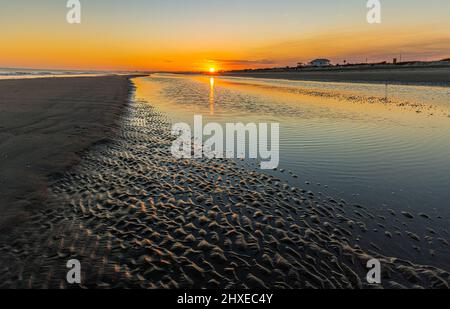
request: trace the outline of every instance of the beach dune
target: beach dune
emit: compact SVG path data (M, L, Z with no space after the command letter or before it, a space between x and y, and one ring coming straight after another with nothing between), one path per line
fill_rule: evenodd
M94 144L104 142L117 127L117 122L130 94L130 83L128 75L100 77L50 78L21 80L0 80L0 229L4 229L14 222L14 226L20 221L26 220L28 211L40 206L46 198L48 179L79 162L79 154Z

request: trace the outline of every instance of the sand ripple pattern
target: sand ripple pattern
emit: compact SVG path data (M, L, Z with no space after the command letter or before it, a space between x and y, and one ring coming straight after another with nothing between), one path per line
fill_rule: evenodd
M350 245L354 236L350 222L359 230L358 222L346 217L344 202L318 200L313 193L291 187L270 176L247 169L232 161L174 160L168 151L172 140L167 119L146 102L133 102L124 118L121 132L116 139L93 148L78 167L56 180L52 188L52 207L35 215L29 226L0 248L1 258L0 281L2 287L41 288L67 288L65 263L73 257L81 261L83 274L81 287L96 288L363 288L372 288L365 281L367 260L378 257L383 265L383 287L388 288L448 288L449 272L432 267L416 265L410 262L388 257Z

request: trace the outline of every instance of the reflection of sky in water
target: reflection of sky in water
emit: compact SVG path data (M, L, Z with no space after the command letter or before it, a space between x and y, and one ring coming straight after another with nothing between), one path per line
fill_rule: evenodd
M450 120L450 88L438 87L395 86L363 84L309 82L228 78L214 78L199 76L187 76L156 75L152 77L136 79L137 97L146 100L168 115L175 122L183 121L192 124L194 114L204 115L204 122L280 122L281 129L280 144L281 167L299 176L297 180L287 175L276 175L288 179L291 183L316 192L322 192L377 209L384 204L388 207L406 210L410 209L431 213L435 211L450 217ZM389 104L382 100L389 97Z

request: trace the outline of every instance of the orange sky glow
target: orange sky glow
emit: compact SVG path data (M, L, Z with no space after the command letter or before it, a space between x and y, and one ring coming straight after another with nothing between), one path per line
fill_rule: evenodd
M323 5L317 8L310 4L309 10L320 9L324 14L315 18L308 17L307 11L292 15L293 6L303 8L302 1L285 1L272 8L269 2L261 1L261 8L250 7L249 1L212 3L207 5L201 0L193 0L192 4L177 4L186 8L177 8L173 2L150 4L135 0L126 9L115 0L111 9L100 10L101 0L93 0L83 7L83 22L79 25L71 25L65 22L66 8L51 0L43 0L43 7L21 0L15 0L0 12L0 33L2 40L0 55L0 67L18 67L64 69L167 71L208 71L213 67L216 71L223 70L285 66L294 66L299 62L307 62L315 58L330 58L333 63L352 62L364 62L389 61L402 55L402 60L436 60L450 57L450 18L441 12L446 9L434 9L419 19L420 3L416 3L415 9L399 16L395 15L400 9L395 6L385 12L382 25L370 25L365 21L366 8L353 0L338 3L336 8ZM242 5L241 11L234 9L238 5ZM446 7L450 9L448 2L442 2ZM267 11L274 15L267 18ZM16 17L11 13L20 11ZM346 6L353 1L355 6Z

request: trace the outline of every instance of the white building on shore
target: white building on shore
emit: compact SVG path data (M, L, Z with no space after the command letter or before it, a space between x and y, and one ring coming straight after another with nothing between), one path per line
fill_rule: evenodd
M309 65L315 67L326 67L331 65L331 61L327 59L315 59L310 62Z

